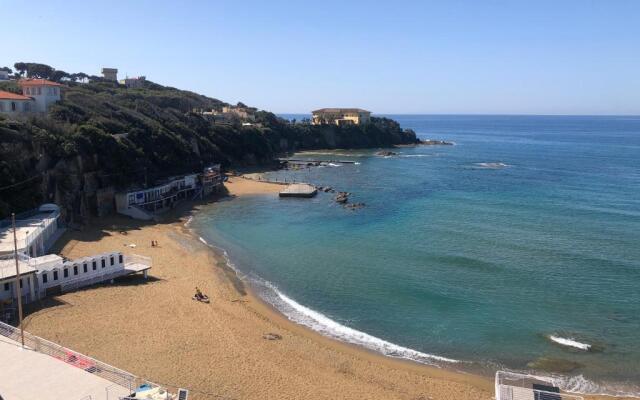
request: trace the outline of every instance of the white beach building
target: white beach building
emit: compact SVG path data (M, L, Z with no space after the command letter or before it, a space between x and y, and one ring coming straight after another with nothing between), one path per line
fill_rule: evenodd
M13 303L19 292L25 304L44 297L74 290L97 283L109 281L122 276L140 273L146 278L151 265L151 258L137 255L125 255L120 252L110 252L71 260L67 260L55 254L50 254L38 257L31 257L21 254L18 261L20 273L19 290L16 286L16 273L15 258L6 255L0 261L0 311L13 308ZM4 316L0 315L0 319L5 319Z
M181 200L194 198L203 194L203 182L202 177L205 177L205 181L207 189L211 185L217 186L222 184L220 170L219 166L210 167L202 174L191 174L183 176L169 178L163 184L148 188L137 188L115 194L116 208L118 213L132 217L136 219L147 220L152 219L154 215L170 210ZM208 189L207 193L214 191Z
M67 260L55 254L46 254L48 250L64 231L59 224L60 210L56 204L45 204L36 209L16 217L15 244L14 243L14 231L10 220L0 221L0 320L8 320L15 315L16 301L19 295L25 304L47 296L73 290L86 286L115 279L122 276L141 273L146 277L151 265L151 258L135 255L125 255L120 252L105 253L73 260ZM16 272L15 249L17 246L18 270ZM20 275L17 281L18 271Z
M59 225L58 220L60 216L60 211L58 206L54 204L44 204L38 208L16 216L16 235L18 252L33 257L44 255L49 248L63 232ZM11 221L7 219L0 222L0 258L4 255L13 255L14 249L14 243L13 230L11 225Z

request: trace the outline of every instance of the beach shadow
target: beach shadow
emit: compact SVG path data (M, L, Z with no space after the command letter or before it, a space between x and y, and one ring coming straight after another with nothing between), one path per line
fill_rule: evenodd
M103 217L93 217L87 220L86 224L79 226L69 227L51 247L49 253L61 253L65 247L74 241L81 242L97 242L106 237L120 235L125 239L129 233L137 231L149 226L160 224L168 224L177 223L185 221L199 209L207 206L230 198L228 190L224 187L219 193L213 194L204 199L198 200L186 200L180 203L173 209L162 214L156 215L154 220L147 221L134 219L130 217L114 213L114 214Z
M30 322L30 316L37 313L40 315L47 312L53 311L61 307L72 307L73 305L59 298L64 294L88 291L100 288L117 286L121 287L134 286L141 286L163 282L166 280L149 275L146 279L141 275L132 275L115 278L113 284L109 281L98 283L88 286L82 287L72 291L66 292L62 294L49 296L23 306L23 318L25 330Z

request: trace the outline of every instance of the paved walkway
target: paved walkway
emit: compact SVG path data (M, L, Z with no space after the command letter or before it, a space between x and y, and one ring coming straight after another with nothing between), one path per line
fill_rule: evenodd
M118 400L118 396L125 396L129 394L128 389L114 384L109 381L47 355L27 349L22 349L19 343L0 335L0 396L5 400L82 400L86 399L97 400Z

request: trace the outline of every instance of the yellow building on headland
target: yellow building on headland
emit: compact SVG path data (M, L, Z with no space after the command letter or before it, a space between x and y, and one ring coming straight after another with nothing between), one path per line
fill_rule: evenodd
M353 124L357 125L369 123L371 112L369 111L357 108L325 108L313 111L312 112L312 125L319 125L330 124L341 125Z

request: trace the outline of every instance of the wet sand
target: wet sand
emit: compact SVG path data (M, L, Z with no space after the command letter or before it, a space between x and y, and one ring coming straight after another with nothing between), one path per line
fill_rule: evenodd
M216 207L215 202L198 206L188 205L163 218L164 222L151 224L120 217L102 218L81 231L67 231L59 242L57 251L70 258L114 250L153 257L153 267L147 281L139 277L121 279L113 284L94 287L48 299L45 306L26 317L26 330L166 386L190 388L192 399L338 399L477 400L493 398L493 380L390 358L327 338L291 322L253 295L226 265L224 258L199 241L184 225L190 214L204 207ZM234 177L226 185L231 196L275 195L283 186ZM213 300L210 305L192 300L196 285ZM263 336L270 333L281 335L280 340L267 340ZM159 241L159 247L151 247L151 240Z

